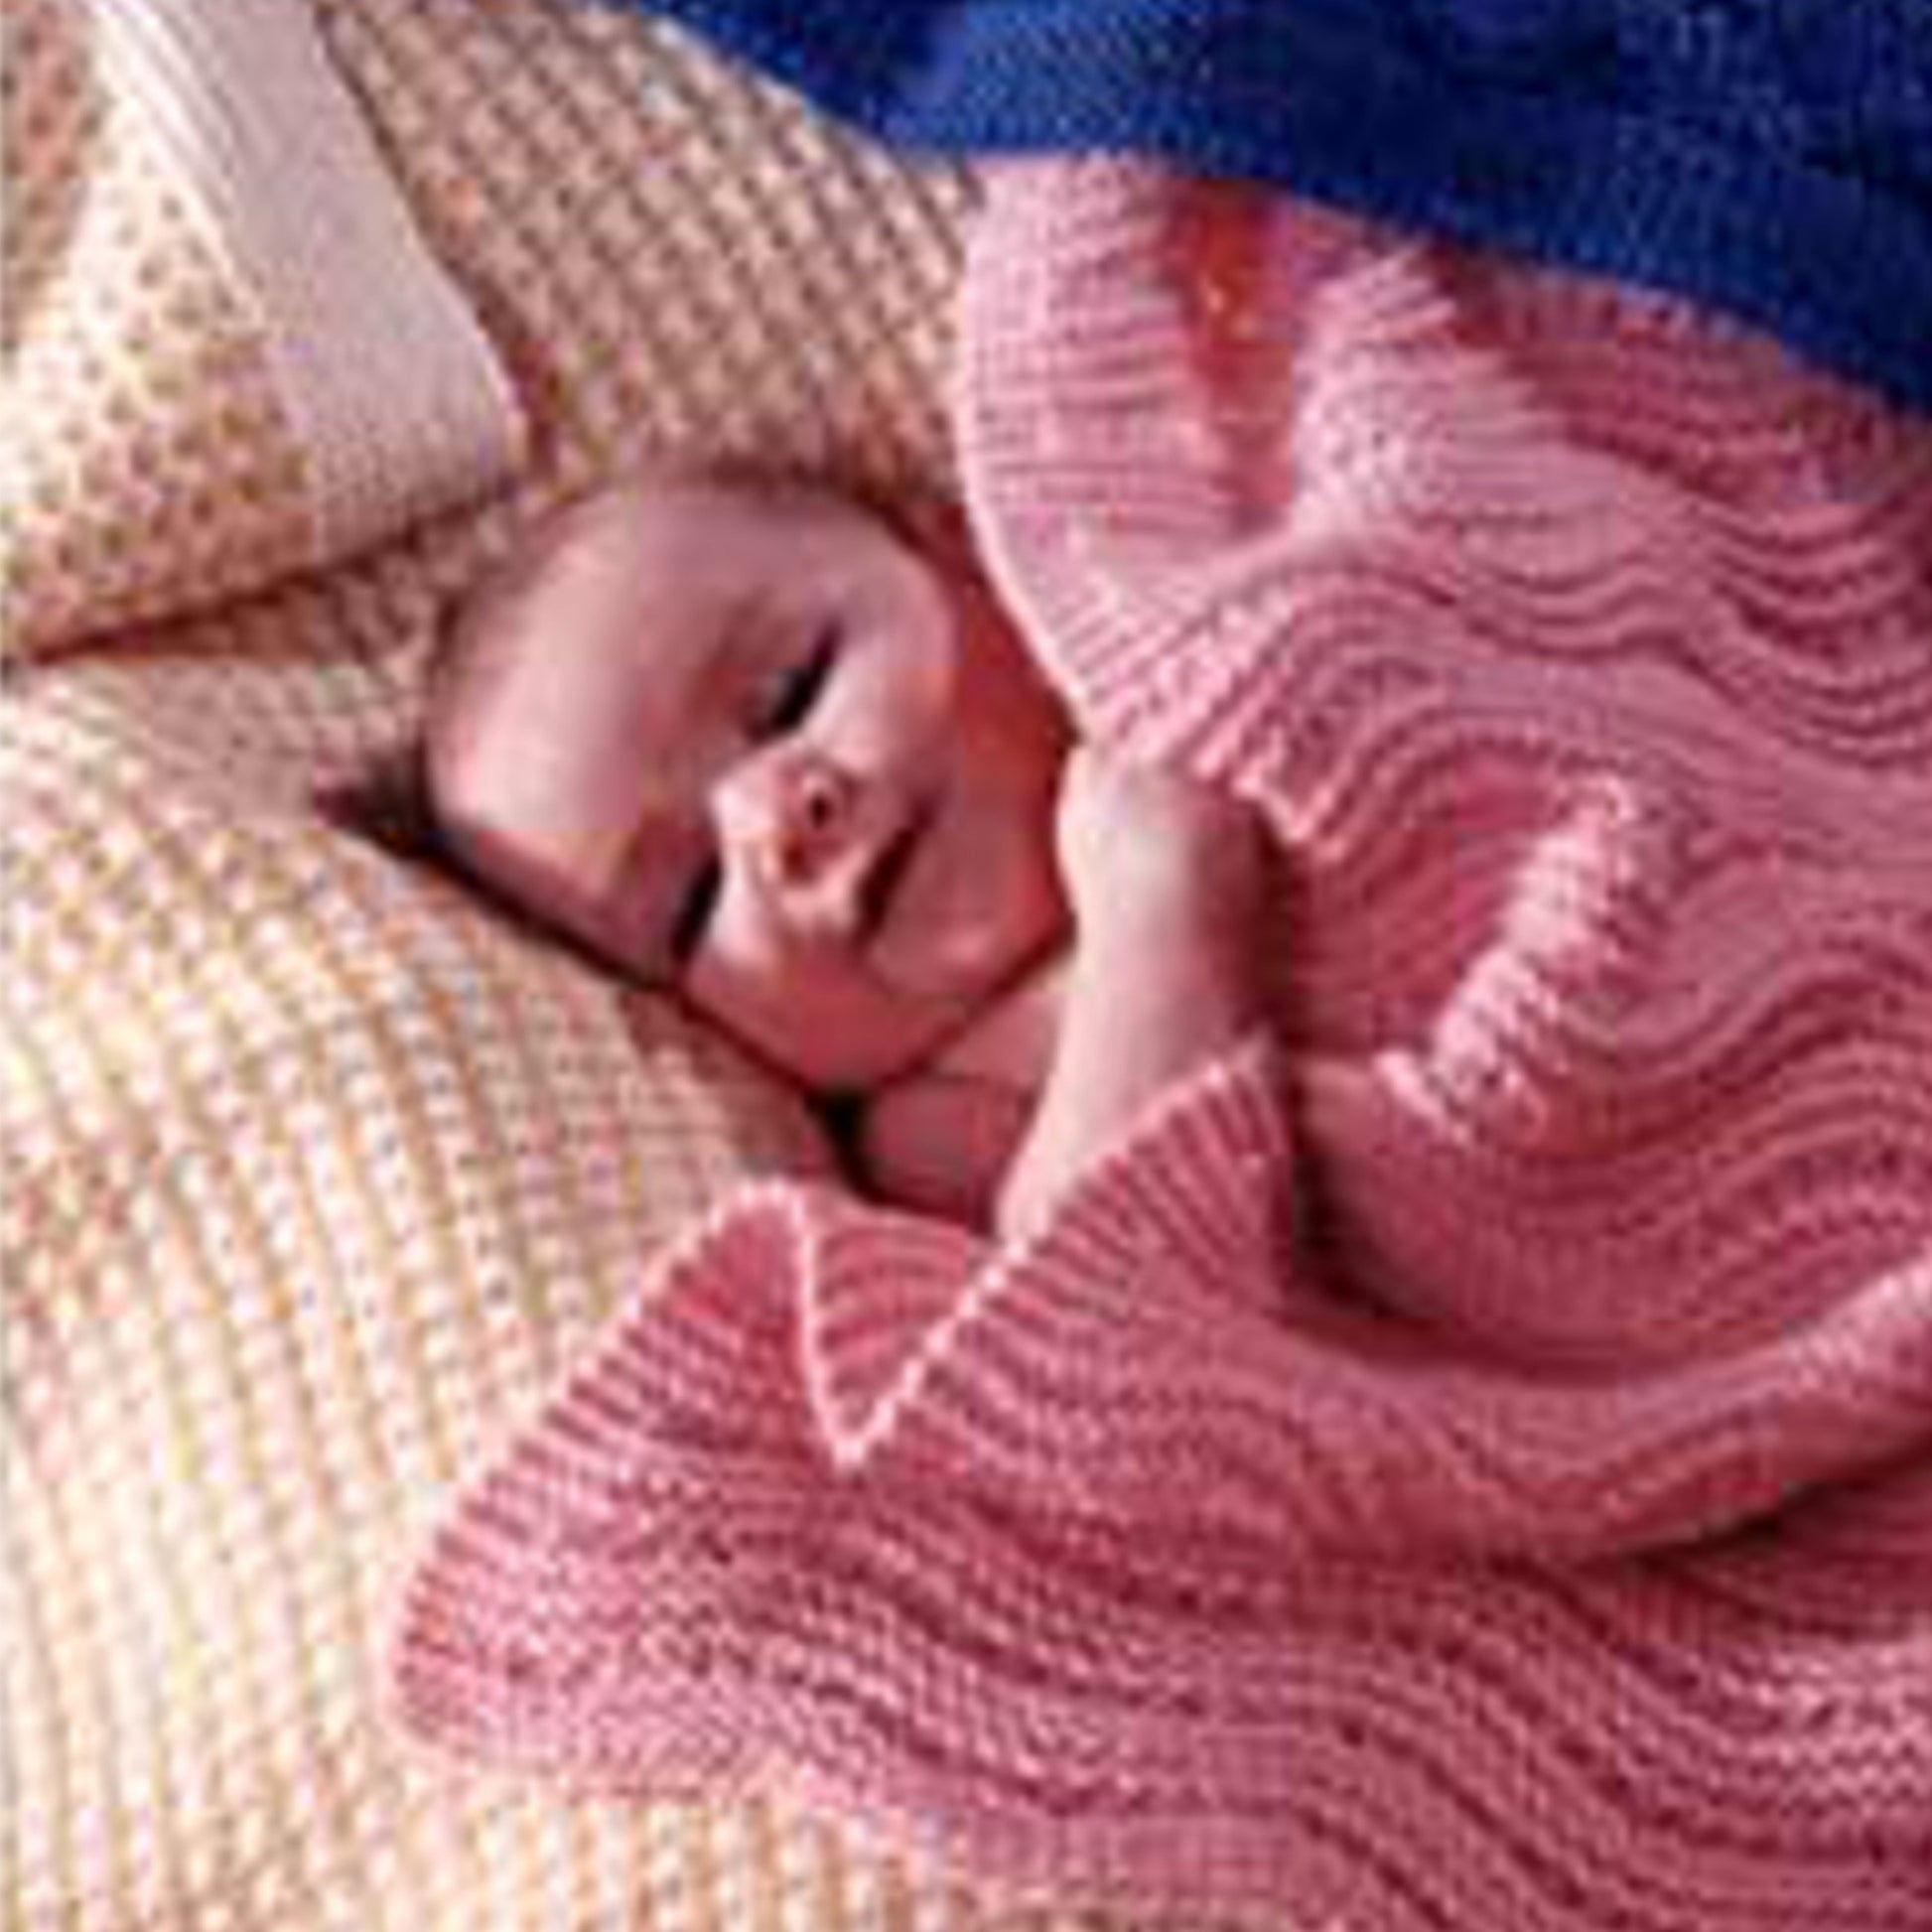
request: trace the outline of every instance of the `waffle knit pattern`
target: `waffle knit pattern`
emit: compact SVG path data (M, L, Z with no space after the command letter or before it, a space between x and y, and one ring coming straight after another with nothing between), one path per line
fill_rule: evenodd
M455 1509L412 1586L396 1663L401 1709L430 1736L593 1788L783 1789L880 1820L1005 1880L1076 1882L1148 1907L1211 1907L1348 1928L1920 1928L1932 1908L1932 432L1672 307L1119 161L1017 165L998 175L967 273L958 416L973 513L1004 592L1092 734L1244 792L1272 823L1296 872L1280 1026L1173 1087L1078 1179L1037 1235L1005 1247L802 1185L761 1185L690 1234L561 1395Z
M68 0L68 4L8 6L6 151L8 319L0 364L0 413L8 426L0 473L0 518L8 528L8 641L14 650L41 649L217 601L335 559L501 481L520 455L524 423L498 360L460 294L430 255L322 45L311 1Z
M1812 356L1932 411L1932 33L1922 0L629 0L692 25L884 139L949 153L1142 152L1198 174L1261 180L1371 216L1667 290L1730 313Z
M0 719L6 956L0 980L0 1280L4 1285L5 1673L0 1922L13 1932L1093 1932L1069 1906L1019 1906L773 1805L564 1805L554 1793L459 1776L397 1735L380 1703L381 1647L404 1567L452 1483L533 1405L621 1303L644 1255L750 1174L823 1171L824 1149L793 1100L712 1039L496 917L453 882L354 837L318 795L359 780L416 725L423 657L439 609L530 514L627 463L754 454L890 487L947 478L939 388L966 186L852 142L671 29L545 0L323 0L327 52L417 229L485 326L533 433L516 488L255 596L175 609L197 572L191 517L135 527L64 500L75 566L106 588L128 567L168 570L170 617L14 665ZM0 1L7 19L7 353L103 355L93 490L132 468L158 496L196 500L200 443L236 434L234 364L191 361L114 406L111 315L69 299L88 228L138 176L91 82L45 84L57 55L79 77L101 51L70 0ZM197 3L173 16L189 45L293 7ZM125 22L154 31L166 10L121 0ZM8 455L30 419L8 390ZM317 206L278 178L290 217ZM356 285L381 323L386 282ZM160 401L181 433L150 437Z

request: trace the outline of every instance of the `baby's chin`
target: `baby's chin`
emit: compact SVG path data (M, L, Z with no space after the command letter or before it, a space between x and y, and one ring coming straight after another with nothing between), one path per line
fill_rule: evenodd
M903 962L897 982L882 980L903 1012L920 1012L926 1023L917 1054L894 1070L893 1078L925 1071L947 1060L962 1041L994 1025L1011 1000L1063 952L1067 936L1061 922L1034 920L1023 931L985 927L955 932L920 959Z

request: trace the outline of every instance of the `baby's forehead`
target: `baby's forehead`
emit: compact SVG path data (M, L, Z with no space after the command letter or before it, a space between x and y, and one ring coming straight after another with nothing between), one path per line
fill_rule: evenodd
M602 650L627 636L641 653L656 660L667 653L679 662L731 655L745 634L761 629L776 635L808 622L828 596L845 597L894 568L897 548L872 516L836 498L808 493L687 485L613 492L597 506L584 537L553 577L543 629L554 620L572 628L587 647Z
M520 685L582 682L602 688L614 706L641 680L654 692L654 709L673 711L710 698L759 655L756 642L789 633L813 606L817 587L852 576L852 559L826 547L839 541L838 510L806 495L699 484L614 487L568 511L575 527L551 533L555 548L519 622Z
M680 491L613 497L557 578L558 611L582 623L584 641L595 649L608 648L618 635L631 637L651 652L674 645L679 656L723 651L747 610L782 601L788 592L808 581L820 540L811 520L783 506L740 493Z
M872 533L874 521L858 506L827 491L777 485L748 485L692 480L628 484L610 490L590 507L589 525L595 533L629 545L668 552L666 561L699 562L705 546L783 547Z

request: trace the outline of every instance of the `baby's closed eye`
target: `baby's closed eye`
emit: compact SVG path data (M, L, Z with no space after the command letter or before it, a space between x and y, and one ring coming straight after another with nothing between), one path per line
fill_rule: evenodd
M746 731L753 746L761 746L788 735L806 722L833 669L842 639L837 621L828 621L793 644L754 689ZM675 897L665 946L675 970L684 970L699 951L725 887L725 864L715 845L688 865L686 879Z
M836 621L829 621L812 633L801 649L788 654L772 675L762 681L753 704L752 736L760 743L793 731L806 720L821 693L836 662L842 634Z

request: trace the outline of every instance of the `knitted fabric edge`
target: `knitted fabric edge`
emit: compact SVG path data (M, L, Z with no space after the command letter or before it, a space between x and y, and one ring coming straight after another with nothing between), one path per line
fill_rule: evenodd
M242 0L214 9L169 0L134 10L90 0L89 19L123 95L123 111L143 115L181 167L208 246L234 270L250 297L279 395L309 466L314 556L335 556L454 492L469 495L516 468L529 434L509 376L461 293L431 254L324 47L311 8ZM398 483L397 448L417 451L418 477ZM277 177L302 184L299 196L263 191Z
M1834 112L1771 92L1752 140L1736 130L1761 76L1739 65L1731 113L1685 113L1681 96L1700 79L1695 34L1636 49L1612 6L1589 7L1578 21L1466 25L1485 10L1414 6L1375 12L1240 0L1205 11L1186 0L1110 0L1090 7L916 6L880 21L869 11L740 0L624 0L674 19L886 142L946 153L1140 152L1197 174L1253 179L1378 219L1677 295L1782 340L1790 347L1914 409L1932 412L1932 220L1900 155L1932 152L1932 37L1872 28L1861 80L1883 99L1844 99Z

